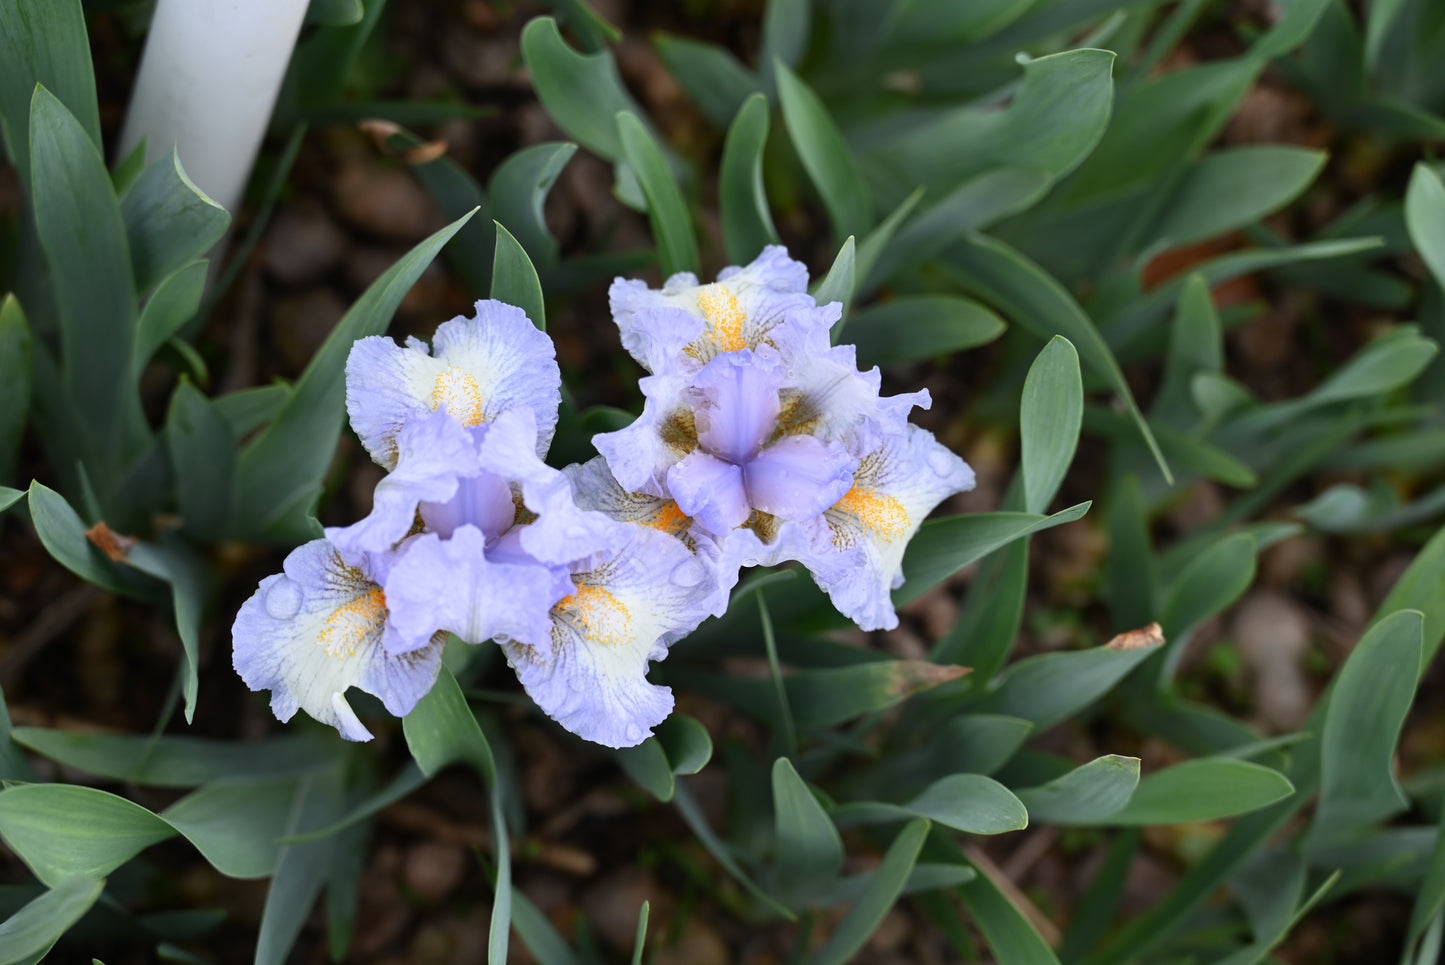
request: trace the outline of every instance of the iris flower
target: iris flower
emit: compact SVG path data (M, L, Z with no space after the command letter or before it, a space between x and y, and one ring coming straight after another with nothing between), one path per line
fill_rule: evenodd
M838 303L818 307L806 293L806 269L772 246L747 267L726 269L715 284L702 285L688 272L671 277L660 291L620 278L611 289L613 312L628 351L651 373L639 382L645 398L643 413L631 426L593 438L621 490L675 505L689 527L719 547L721 587L735 585L738 567L800 560L840 610L866 630L897 626L889 592L902 583L902 553L924 518L943 498L974 486L973 470L931 435L907 422L911 409L931 403L927 391L883 398L878 370L859 371L852 346L830 346L829 330L841 315Z

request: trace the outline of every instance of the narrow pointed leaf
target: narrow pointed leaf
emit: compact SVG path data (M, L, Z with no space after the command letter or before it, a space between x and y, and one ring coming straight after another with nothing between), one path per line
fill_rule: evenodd
M1139 782L1139 758L1108 755L1085 764L1052 781L1036 787L1020 789L1015 793L1027 809L1031 821L1065 825L1090 823L1104 818L1118 811L1127 804Z
M698 269L697 247L685 199L663 153L635 113L621 111L617 116L618 134L622 156L635 175L646 201L647 211L664 276L684 271L696 273Z
M543 202L577 149L577 145L567 142L551 142L528 147L514 153L499 165L488 181L487 192L493 218L504 226L526 251L534 264L553 265L558 258L558 243L546 226Z
M787 758L781 757L774 762L772 770L772 790L775 824L775 859L780 890L786 895L798 895L821 889L838 876L842 869L844 854L842 840L831 819Z
M1074 455L1083 413L1083 390L1077 355L1072 344L1061 336L1055 336L1038 355L1025 380L1020 408L1020 446L1026 510L1032 513L1044 513L1062 482Z
M753 260L765 246L779 243L762 177L763 153L769 131L769 108L767 99L761 94L754 94L746 100L730 124L724 146L719 175L719 206L729 261L743 265Z
M120 203L129 244L136 290L144 293L178 269L203 255L222 238L230 223L230 214L202 192L185 174L174 148L171 153L151 163L126 193Z
M85 914L100 896L105 884L104 880L85 876L77 876L66 880L32 900L0 925L0 965L15 965L39 961L63 934Z
M541 285L534 267L525 250L500 222L494 222L496 229L496 241L492 274L491 297L521 308L539 330L546 331L545 307Z
M780 102L789 136L828 213L835 239L864 235L874 222L868 188L859 171L850 149L818 96L782 62L774 62Z

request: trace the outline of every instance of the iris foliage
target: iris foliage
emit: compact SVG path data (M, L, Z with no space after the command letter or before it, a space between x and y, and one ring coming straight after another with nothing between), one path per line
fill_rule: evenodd
M270 879L255 961L282 962L308 927L343 959L356 921L356 878L376 814L452 764L471 767L490 798L491 962L518 940L545 965L590 961L596 951L562 933L512 884L513 845L528 834L504 713L478 685L504 654L543 711L614 761L658 809L676 809L742 922L794 922L795 961L844 963L860 951L896 902L935 924L959 959L1005 963L1263 962L1311 908L1380 885L1413 901L1402 962L1433 962L1445 926L1440 761L1401 782L1394 756L1419 684L1445 636L1445 418L1436 346L1445 331L1445 191L1439 167L1421 160L1398 191L1369 195L1301 242L1269 218L1306 194L1329 159L1323 151L1282 144L1219 146L1220 133L1264 72L1285 79L1351 138L1412 160L1445 134L1445 22L1433 3L1279 0L1267 19L1230 21L1218 3L1086 0L769 0L749 57L696 38L657 34L654 51L715 134L706 157L672 144L622 81L614 49L622 34L577 0L525 25L520 50L538 101L567 140L520 149L489 171L468 171L444 155L412 168L451 223L406 254L362 294L295 380L214 393L196 335L255 241L308 129L384 117L396 150L422 143L411 131L472 107L358 97L346 80L384 13L384 0L316 0L274 119L283 147L255 192L258 216L219 271L206 261L232 220L188 181L179 156L106 162L81 0L0 0L0 134L25 202L0 251L0 523L32 527L54 560L84 580L171 614L180 644L173 698L149 737L11 726L0 694L0 837L35 879L3 896L0 963L33 962L112 926L174 951L218 924L211 915L133 916L114 881L153 844L179 835L223 876ZM1199 697L1182 660L1193 636L1252 588L1264 550L1308 532L1342 540L1389 538L1415 552L1297 733L1268 736ZM1299 395L1264 399L1231 373L1224 338L1259 306L1216 307L1211 290L1245 276L1398 317ZM479 319L534 340L526 374L395 414L416 367L466 355L463 318L426 349L384 337L402 297L440 254L478 304ZM920 370L992 343L982 387L948 385L1018 454L995 507L920 519L974 477L957 455L906 420ZM645 370L634 411L575 408L545 344L547 306L613 279L612 310L624 346ZM1066 525L1102 535L1108 550L1082 604L1109 643L1013 655L1030 606L1031 537ZM375 749L297 720L263 741L191 736L169 719L237 678L197 672L202 640L235 622L240 676L351 738L398 733L412 759L390 773ZM1078 829L1104 854L1078 905L1053 921L1003 880L977 839L1030 828ZM612 165L615 195L651 225L649 251L566 253L542 216L546 195L579 151ZM323 679L318 649L289 664L277 624L327 616L294 589L323 586L385 631L358 638L375 664ZM670 611L585 667L603 687L575 686L535 651L625 635L555 629L594 590ZM957 617L916 660L842 642L840 629L893 627L896 611L973 564ZM359 440L390 474L367 521L324 533L316 518L348 413ZM1201 850L1147 912L1119 916L1120 892L1147 828L1203 825ZM1076 761L1030 743L1049 729L1089 727L1134 749L1147 736L1171 749L1167 767L1118 753ZM714 757L714 734L657 693L715 700L757 724L758 741ZM762 794L714 828L688 783L704 767ZM241 587L223 561L236 541L290 551L284 574ZM807 273L779 246L782 215L830 238L837 257ZM700 558L725 575L667 604L639 580ZM1232 55L1161 69L1180 38L1201 25L1230 32ZM1181 536L1159 522L1203 481L1224 495L1218 513ZM725 264L766 277L765 296L700 286ZM625 659L640 683L609 704L606 682ZM145 375L169 380L163 413L141 405ZM802 413L797 403L838 385L836 408ZM346 704L348 684L378 695L400 723L371 703ZM39 478L18 490L22 435ZM782 335L748 328L787 314L802 320ZM732 673L734 657L766 664L763 677ZM881 399L874 363L905 390ZM517 398L486 410L496 385Z

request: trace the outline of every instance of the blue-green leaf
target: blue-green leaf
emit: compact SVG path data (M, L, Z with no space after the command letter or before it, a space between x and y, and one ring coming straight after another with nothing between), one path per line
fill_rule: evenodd
M1025 509L1031 513L1043 513L1053 499L1071 463L1077 445L1083 410L1083 389L1077 354L1073 346L1066 338L1056 335L1038 355L1025 380L1020 407L1020 458L1025 494Z
M23 746L60 763L100 777L149 786L177 788L193 787L225 777L296 776L325 764L334 754L335 748L309 737L287 737L252 743L173 736L151 737L136 735L87 733L30 727L15 728L14 739Z
M171 545L158 543L136 542L126 550L125 561L142 572L170 584L175 624L181 640L185 667L182 686L186 723L192 722L197 699L200 626L203 614L208 573L204 560L184 543L178 541Z
M7 293L0 301L0 485L12 481L17 463L19 446L29 410L32 379L32 349L30 332L24 312L15 296Z
M1321 777L1320 801L1307 841L1315 847L1331 844L1362 828L1404 810L1409 804L1393 771L1396 746L1421 673L1423 615L1418 610L1399 610L1380 620L1361 638L1340 670L1325 712L1320 759Z
M867 886L822 947L809 961L814 965L840 965L851 960L877 928L902 891L912 871L929 829L928 820L917 819L906 825L890 845L880 865L874 870Z
M202 301L208 269L208 261L196 260L185 265L160 281L142 309L136 328L134 353L132 359L132 379L138 380L144 369L158 350L175 336L188 321L196 315Z
M854 237L849 236L844 242L826 276L819 281L811 293L818 304L825 305L835 302L841 303L840 319L833 325L832 336L835 343L845 321L852 299L856 282Z
M1094 823L1117 812L1128 803L1139 781L1139 758L1109 755L1098 758L1040 786L1016 790L1016 794L1027 810L1031 821L1065 825Z
M659 32L652 40L661 60L689 97L718 130L727 127L742 106L751 96L760 92L758 79L724 46Z
M130 380L137 301L122 217L100 152L80 123L56 97L42 87L36 87L31 109L32 205L61 317L62 390L78 409L91 478L108 490L143 420Z
M683 271L696 273L698 269L697 248L685 199L662 151L635 114L623 111L617 115L618 135L622 156L636 177L646 202L648 215L664 277Z
M182 379L172 394L166 417L164 439L175 482L178 503L186 530L205 540L217 539L229 525L234 494L235 441L225 420L210 401L188 380Z
M546 331L545 308L541 285L534 267L525 250L500 222L494 222L496 230L496 241L492 274L491 297L520 308L540 331Z
M729 261L738 264L746 264L755 258L765 246L779 242L765 191L762 173L763 152L769 132L769 111L767 99L760 93L747 98L728 128L718 178L719 206Z
M1418 162L1412 173L1405 201L1405 218L1411 240L1438 283L1445 287L1445 184L1434 170L1423 162Z
M52 557L81 578L116 592L134 596L148 596L152 588L144 581L131 576L100 552L86 537L87 527L62 496L38 482L32 482L28 492L31 518L41 542Z
M546 197L577 149L577 145L569 142L551 142L530 146L514 153L499 165L488 181L487 192L493 218L504 226L526 251L534 263L549 266L556 262L558 255L558 243L547 227L543 208Z
M40 961L58 939L89 910L104 889L105 880L84 876L77 876L66 880L32 900L0 925L0 965L18 965Z
M1190 823L1230 817L1258 810L1289 796L1295 790L1290 781L1277 771L1246 761L1227 758L1205 758L1183 762L1146 777L1140 782L1128 804L1122 809L1099 819L1098 823L1113 825L1144 825Z
M829 215L835 239L864 235L873 223L873 211L868 189L847 144L818 96L782 62L776 62L778 93L787 130L801 160Z
M617 162L622 156L622 145L614 119L619 112L626 111L642 117L646 115L623 86L613 55L605 51L590 55L578 54L563 39L552 17L538 17L529 22L522 32L521 45L523 57L530 72L534 89L551 119L568 135L604 159Z
M904 295L857 311L848 319L847 340L856 346L860 366L879 365L920 361L987 344L1003 333L1006 325L998 315L974 300L950 295Z
M136 291L145 292L184 265L202 256L220 240L231 222L231 215L202 192L185 174L175 149L151 163L121 199L121 209L129 245Z
M172 836L175 832L169 824L141 806L113 794L93 788L64 784L28 784L13 786L0 793L0 836L41 882L54 889L75 876L103 877L151 844Z
M775 824L775 861L780 891L785 895L798 896L821 890L834 880L842 870L844 854L842 840L827 813L787 758L781 757L774 762L772 770L772 790Z
M38 5L28 0L3 0L0 4L0 133L3 137L6 155L14 162L23 185L30 184L31 147L28 123L32 96L38 84L53 92L79 122L92 147L98 151L101 145L95 81L81 0L55 0Z
M250 532L290 541L311 538L313 531L305 519L320 489L322 477L330 463L344 420L345 361L356 339L384 332L402 298L444 245L471 217L470 213L424 240L373 283L339 322L297 382L275 419L244 449L237 464L237 519L245 521Z
M1086 707L1105 694L1130 671L1153 653L1161 638L1146 636L1144 646L1126 642L1085 650L1042 654L1020 661L1009 668L1001 683L980 702L979 710L1031 720L1040 729L1050 726Z

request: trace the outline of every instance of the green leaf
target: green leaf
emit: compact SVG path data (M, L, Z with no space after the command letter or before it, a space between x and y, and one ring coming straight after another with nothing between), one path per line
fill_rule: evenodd
M1043 338L1061 334L1073 344L1083 362L1122 399L1167 481L1172 483L1172 475L1111 351L1089 318L1065 289L1049 275L1022 255L1000 242L977 235L952 250L950 264L958 269L967 285L1002 309L1014 322Z
M463 762L475 768L489 787L496 783L496 767L491 749L459 686L449 670L443 668L437 681L430 690L403 719L403 728L408 747L423 773L431 777L449 764Z
M929 829L929 821L920 819L912 821L902 829L887 850L880 865L873 871L867 887L810 962L814 965L840 965L851 960L877 928L902 891L912 871Z
M285 965L337 856L338 838L326 838L310 842L286 845L280 848L274 874L269 884L256 943L255 965ZM344 807L344 792L341 779L342 769L338 764L309 775L298 787L285 830L288 835L307 829L331 825L341 814Z
M1438 174L1424 162L1417 162L1411 176L1407 192L1404 211L1410 238L1439 285L1445 286L1445 185Z
M1196 555L1167 589L1160 621L1167 639L1175 640L1224 609L1241 596L1253 581L1256 563L1256 547L1253 537L1247 533L1238 533L1223 539Z
M471 218L456 233L447 246L446 257L474 300L486 297L490 283L489 273L494 257L494 230L486 227L490 215L472 217L479 210L487 210L488 199L471 173L445 153L430 161L412 166L410 170L435 201L445 219ZM421 137L402 130L386 138L386 147L399 153L419 147L424 143Z
M968 672L965 668L932 664L922 660L881 660L841 667L796 672L783 678L784 689L797 727L808 730L825 728L860 715L888 708L913 695L958 678ZM767 691L768 697L762 704L769 719L777 713L770 682L764 681L733 681L739 683L756 684Z
M535 269L525 250L500 222L494 222L496 229L496 239L490 297L521 308L539 330L546 331L545 308L542 289Z
M128 574L102 554L86 537L86 526L64 498L39 482L32 482L28 492L31 520L42 543L53 558L81 578L115 592L133 596L149 596L151 588L149 584Z
M617 113L625 111L641 117L646 115L623 85L613 56L608 51L590 55L579 54L564 42L553 17L538 17L529 22L522 32L521 48L535 90L549 116L567 135L606 160L617 161L622 157L623 147L615 120Z
M1094 823L1117 812L1128 803L1139 781L1140 762L1138 758L1109 755L1091 761L1046 784L1016 791L1017 796L1027 809L1031 821L1065 825Z
M953 662L973 667L979 680L991 680L1003 666L1017 636L1021 624L1028 577L1029 544L1025 539L1007 545L998 554L986 558L968 588L963 605L952 629L936 646L931 655L934 660Z
M623 769L633 781L660 801L667 802L672 799L675 788L673 772L665 752L654 736L637 745L616 750L614 754Z
M766 97L755 93L745 101L728 127L718 178L719 208L728 258L734 264L745 264L754 259L766 245L779 243L762 179L763 154L769 131L769 109Z
M105 880L82 876L77 876L66 880L32 900L0 925L0 965L16 965L38 961L45 956L58 939L90 909L104 888Z
M487 193L494 219L506 227L526 251L534 264L549 266L556 263L558 255L558 243L546 226L543 202L577 149L577 145L567 142L551 142L531 146L513 153L497 167L488 182Z
M1169 347L1165 359L1165 369L1153 405L1153 413L1162 420L1181 425L1188 424L1196 412L1190 396L1190 386L1195 376L1201 373L1219 373L1223 366L1222 328L1213 304L1208 285L1202 275L1192 274L1179 295L1178 307L1170 331Z
M151 737L135 735L87 733L20 726L14 730L14 739L23 746L60 763L100 777L149 786L178 788L193 787L225 777L260 777L298 775L321 766L334 756L334 747L307 737L286 737L251 743L173 736Z
M55 96L37 86L31 107L32 206L60 313L62 391L77 409L89 472L108 489L144 419L130 384L132 342L136 319L136 298L123 222L101 154L83 127Z
M55 94L80 124L93 149L99 151L101 144L95 81L81 0L58 0L38 5L26 0L3 0L0 4L0 128L6 155L14 162L23 186L30 184L32 146L28 129L32 97L38 84Z
M156 543L136 542L126 550L125 562L146 574L170 584L175 624L182 643L185 668L182 686L187 724L192 722L197 698L200 627L204 609L206 584L209 574L204 560L184 543L177 540L172 546Z
M1374 622L1378 623L1388 614L1405 609L1416 609L1424 614L1423 648L1421 663L1422 669L1431 662L1445 637L1445 528L1441 528L1424 546L1402 575L1398 578L1379 608Z
M204 292L209 262L197 260L185 265L160 281L142 309L137 323L132 360L132 381L138 381L145 368L159 349L172 339L199 310Z
M833 340L837 342L837 336L846 320L848 309L851 303L856 283L854 238L850 235L844 242L826 276L817 283L812 294L818 305L826 305L836 302L841 303L840 320L834 324L832 331Z
M1049 516L1008 512L970 514L930 520L921 527L907 547L902 564L905 582L893 595L894 605L899 606L917 597L966 565L1015 540L1032 533L1077 520L1087 512L1091 503L1082 503Z
M364 14L363 0L309 0L305 18L308 23L330 26L347 26L360 22Z
M650 901L644 900L639 910L638 920L635 932L633 953L631 959L631 965L643 965L643 957L645 948L650 909Z
M729 50L719 45L659 32L652 40L661 61L688 96L715 128L722 129L728 126L739 110L750 97L760 93L758 80Z
M523 943L540 965L580 965L578 958L550 921L526 896L524 892L514 887L512 891L512 926Z
M32 352L29 328L24 312L14 294L7 294L0 301L0 486L13 480L18 460L18 451L29 411L32 377Z
M174 147L172 152L149 165L121 200L121 209L129 245L136 290L143 293L186 264L202 256L222 238L231 221L230 214L207 196L186 176Z
M1414 696L1421 671L1423 616L1418 610L1399 610L1380 620L1361 638L1338 673L1325 714L1321 747L1321 788L1319 804L1307 838L1307 846L1315 848L1337 842L1352 833L1406 809L1409 804L1394 774L1393 761L1400 734Z
M103 877L150 845L175 834L171 826L146 809L123 798L98 789L64 784L30 784L13 786L0 793L0 836L41 882L55 889L74 876Z
M867 153L869 169L890 181L901 194L921 184L932 193L944 193L979 175L997 168L1019 168L1044 173L1056 180L1078 165L1097 145L1107 125L1113 97L1111 74L1115 54L1106 50L1080 49L1022 61L1023 78L1006 109L970 107L956 108L904 135L892 137Z
M727 846L708 825L705 815L684 784L680 783L676 789L673 803L695 837L718 863L722 867L754 897L789 921L795 921L797 916L787 907L755 883L740 866Z
M995 340L1006 329L1003 321L993 312L974 300L950 295L905 295L862 309L848 319L848 341L856 345L860 366L881 365L921 361L986 344Z
M841 874L844 856L842 840L827 813L787 758L781 757L774 762L771 779L775 822L775 860L779 889L784 895L803 896L822 890Z
M712 757L713 745L707 730L699 721L687 715L675 713L656 728L655 735L665 752L675 774L688 775L699 773Z
M1412 912L1407 933L1407 944L1416 942L1432 923L1438 921L1445 902L1445 834L1440 833L1440 828L1445 825L1445 810L1442 810L1441 818L1437 825L1437 837L1428 870L1420 885Z
M1034 927L986 874L981 873L972 881L961 885L957 890L959 897L1000 965L1059 965L1058 959Z
M1020 458L1025 494L1025 509L1031 513L1044 513L1062 483L1076 450L1083 409L1083 388L1076 350L1066 338L1055 336L1038 355L1025 380L1020 407Z
M235 441L225 420L210 401L188 380L181 379L171 397L164 429L165 444L175 480L177 498L185 528L204 541L219 538L229 524L234 493Z
M237 467L237 519L249 521L254 533L265 533L281 539L310 538L312 531L304 518L319 491L322 478L331 461L344 419L345 361L356 339L384 332L402 298L448 240L468 221L470 214L445 227L411 250L368 288L337 325L296 383L290 396L273 421L242 451Z
M1029 207L1045 193L1053 179L1045 172L1023 168L1001 168L981 173L963 183L900 227L894 239L881 252L864 279L862 290L868 294L903 269L917 267L965 236Z
M1294 200L1316 177L1328 157L1324 152L1279 145L1254 145L1214 151L1194 163L1185 174L1139 248L1146 250L1174 247L1211 237L1253 223Z
M19 490L4 486L0 486L0 513L2 513L25 497L26 493L24 490Z
M826 108L816 94L783 63L773 62L784 121L791 140L808 175L819 194L828 213L835 239L864 235L873 224L873 211L868 188L848 146Z
M1288 797L1295 789L1286 777L1275 770L1242 760L1225 758L1202 758L1183 762L1141 779L1130 801L1123 809L1102 818L1097 823L1112 825L1139 825L1176 824L1215 820L1255 811Z
M834 816L840 824L850 825L893 821L910 817L925 817L940 824L971 834L1001 834L1026 828L1029 818L1026 809L1017 797L999 782L980 774L955 774L937 780L914 799L902 805L876 802L845 803L834 810Z
M648 215L664 277L683 271L696 273L698 269L697 248L687 207L682 191L660 148L635 114L623 111L616 116L622 156L636 177L646 201Z
M1040 730L1071 716L1099 699L1136 666L1156 650L1153 646L1125 649L1106 646L1093 649L1042 654L1019 661L1008 669L1001 683L980 702L977 710L1022 718L1033 722Z
M233 439L242 439L269 421L284 406L292 391L289 385L281 382L236 391L211 399L211 403L217 412L226 422Z
M280 848L275 839L285 834L298 786L294 778L223 778L192 792L158 815L189 840L218 872L230 878L259 878L271 875L274 871Z

